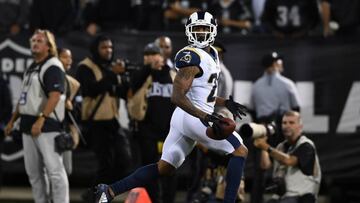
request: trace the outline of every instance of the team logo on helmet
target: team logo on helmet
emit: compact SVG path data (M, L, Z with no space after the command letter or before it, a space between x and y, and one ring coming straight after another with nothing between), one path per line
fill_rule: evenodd
M203 48L213 44L214 41L217 34L217 25L216 21L210 13L206 12L196 12L192 14L191 14L186 24L185 28L185 32L188 38L188 42L192 45L199 48ZM198 31L198 27L204 27L204 29Z

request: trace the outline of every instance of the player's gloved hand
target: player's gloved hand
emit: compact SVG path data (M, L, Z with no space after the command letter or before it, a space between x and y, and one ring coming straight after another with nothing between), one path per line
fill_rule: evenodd
M212 122L212 127L215 134L217 134L221 133L222 129L221 130L220 124L222 121L223 116L219 115L215 113L211 114L209 114L205 116L204 121L208 123L211 122Z
M232 96L230 94L229 99L228 98L225 102L225 106L233 115L235 121L236 117L238 117L240 119L242 119L241 115L242 116L246 116L247 108L245 106L238 103L234 101Z
M207 114L204 119L204 121L208 123L209 122L216 123L214 122L218 122L222 119L220 118L224 118L222 116L215 113L211 114Z

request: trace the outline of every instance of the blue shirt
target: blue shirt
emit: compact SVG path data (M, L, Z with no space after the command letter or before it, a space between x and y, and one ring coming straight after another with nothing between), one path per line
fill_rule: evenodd
M250 108L256 111L257 118L273 115L271 114L281 115L287 111L296 108L300 107L299 95L294 82L278 73L270 74L264 73L264 75L257 80L254 85L252 91L250 103Z

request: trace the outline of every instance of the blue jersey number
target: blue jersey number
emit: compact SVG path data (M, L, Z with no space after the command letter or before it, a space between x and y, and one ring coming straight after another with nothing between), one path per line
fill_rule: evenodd
M208 83L214 83L214 85L210 93L207 98L207 102L214 102L215 100L215 96L214 96L217 86L217 82L218 78L216 73L212 73L214 74L211 74L209 78Z

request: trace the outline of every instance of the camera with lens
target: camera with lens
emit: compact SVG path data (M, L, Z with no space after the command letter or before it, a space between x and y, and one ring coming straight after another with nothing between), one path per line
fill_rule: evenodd
M282 177L274 177L271 182L265 189L266 192L272 193L276 194L280 196L284 195L286 192L286 186L285 179Z
M113 66L115 66L119 65L125 69L124 71L125 75L126 73L130 73L134 71L140 70L142 67L142 65L135 63L134 63L127 59L122 59L118 58L111 62L112 67Z
M142 65L140 64L135 63L130 61L131 60L126 59L122 60L124 61L125 72L130 72L137 71L142 69Z
M120 59L118 58L111 63L111 66L114 67L118 66L122 67L119 72L115 72L118 73L120 75L122 83L125 84L130 84L132 72L142 69L142 65L135 63L134 63L127 59Z
M241 135L247 137L251 137L255 139L258 138L266 136L273 136L276 132L276 126L275 122L265 123L260 124L251 122L253 123L248 123L244 124L240 127L239 131Z

